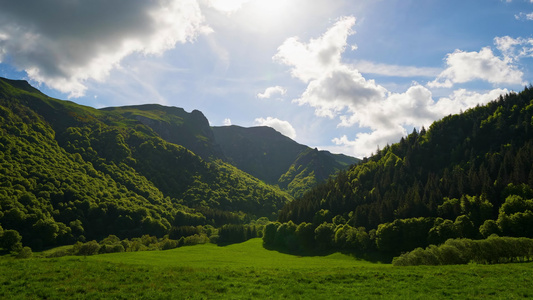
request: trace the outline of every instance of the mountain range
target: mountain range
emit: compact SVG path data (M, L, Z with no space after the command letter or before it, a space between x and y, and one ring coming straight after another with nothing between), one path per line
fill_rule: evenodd
M211 127L206 117L199 110L193 110L190 114L181 108L173 107L167 107L155 104L105 108L99 110L119 115L133 124L137 121L150 128L159 136L168 142L183 146L207 161L219 159L229 163L268 184L277 186L294 197L298 197L317 184L324 181L339 171L359 162L359 159L341 154L333 154L328 151L320 151L298 143L270 127L265 126L246 128L238 126Z

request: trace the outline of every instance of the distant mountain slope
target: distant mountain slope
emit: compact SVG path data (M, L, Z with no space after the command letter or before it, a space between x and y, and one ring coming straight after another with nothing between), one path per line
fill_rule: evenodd
M340 170L346 169L350 165L358 162L358 159L342 155L332 154L326 151L318 151L297 143L273 129L269 127L257 127L245 128L237 126L212 127L215 138L226 158L238 168L270 184L276 184L296 197L300 196L306 191L318 183L322 182Z
M220 226L227 223L237 223L261 216L274 217L282 206L292 199L289 195L219 160L207 161L182 146L167 142L156 130L134 117L141 114L157 120L156 114L161 112L160 123L178 114L164 114L163 110L180 110L172 108L152 107L147 111L135 108L100 110L48 97L24 82L0 78L0 227L5 230L16 230L22 235L24 244L37 248L87 239L98 239L113 233L123 238L147 234L163 236L177 226L190 225L209 225ZM185 116L206 125L200 114L195 112ZM172 120L170 127L180 122Z

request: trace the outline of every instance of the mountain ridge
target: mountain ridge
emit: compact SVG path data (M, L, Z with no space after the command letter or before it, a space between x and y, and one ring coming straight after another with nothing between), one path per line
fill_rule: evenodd
M302 196L303 192L334 175L339 171L345 169L352 164L359 163L358 159L343 155L333 154L327 151L319 151L296 142L270 127L263 126L246 128L234 125L230 126L212 127L216 139L226 157L237 167L270 184L278 185L295 197Z

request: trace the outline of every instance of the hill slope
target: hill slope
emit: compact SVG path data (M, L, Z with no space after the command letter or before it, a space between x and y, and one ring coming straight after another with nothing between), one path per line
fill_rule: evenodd
M0 219L0 226L5 230L16 230L23 236L23 244L38 247L71 242L80 239L100 238L112 233L125 238L147 234L161 236L168 233L174 226L235 223L261 216L273 217L290 196L219 160L207 162L186 148L166 141L156 131L137 120L123 116L124 111L95 109L48 97L24 82L0 79Z
M271 184L276 184L296 197L300 196L316 184L324 181L341 170L345 169L350 165L356 163L360 160L343 155L332 154L326 151L320 151L314 150L304 145L299 144L270 127L257 127L245 128L237 126L225 126L223 127L212 127L214 135L224 155L234 165L250 174Z
M303 222L314 223L316 227L323 222L349 225L350 231L364 226L363 231L377 229L370 237L374 237L375 246L384 251L397 252L443 242L447 239L460 237L473 238L486 237L493 233L510 236L533 236L533 127L533 88L526 88L523 92L499 98L485 106L471 109L460 115L452 115L432 124L428 130L415 131L398 143L384 149L372 157L340 174L334 179L317 187L299 199L286 205L281 211L279 220L283 222L291 221L297 224ZM345 232L333 233L338 246L349 239ZM326 230L336 230L334 226Z

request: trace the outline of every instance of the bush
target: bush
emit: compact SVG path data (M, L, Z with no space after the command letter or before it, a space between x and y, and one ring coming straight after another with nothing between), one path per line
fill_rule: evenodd
M79 243L78 242L75 246L75 252L73 252L77 255L81 255L85 256L98 254L100 249L100 245L95 241L94 240L83 244Z
M173 249L178 247L178 241L176 240L165 239L160 243L161 245L161 250L166 250Z
M471 262L487 264L529 261L533 259L533 239L525 238L502 237L493 236L484 240L456 239L450 239L444 244L437 246L432 245L425 249L418 248L393 259L393 265L397 266L420 265L441 265L464 264Z
M14 230L5 230L0 238L0 247L3 248L8 251L19 252L22 248L22 246L21 242L22 238L18 231Z
M26 246L25 248L24 246L16 256L16 258L20 259L24 259L31 258L33 255L31 248Z

